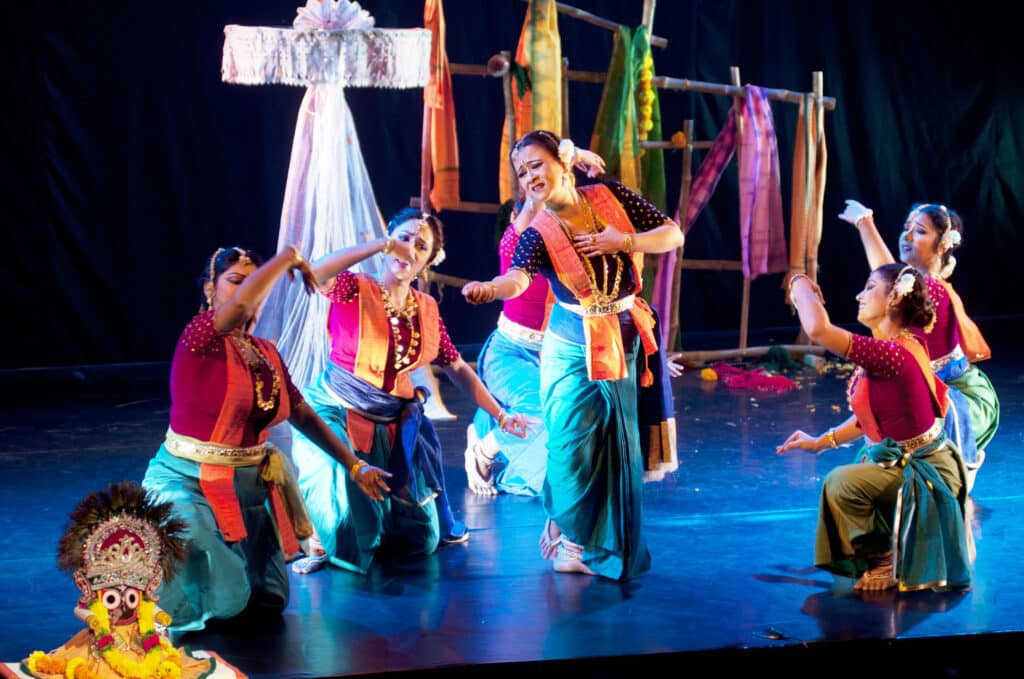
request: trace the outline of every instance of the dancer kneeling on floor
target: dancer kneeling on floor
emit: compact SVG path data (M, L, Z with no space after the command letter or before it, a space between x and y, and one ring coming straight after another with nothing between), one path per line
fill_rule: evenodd
M352 447L361 461L349 471L297 433L293 438L292 455L299 472L299 483L317 535L310 555L292 565L295 573L313 572L327 563L365 574L379 548L399 556L429 555L442 543L458 543L469 539L466 526L454 518L446 488L440 445L432 423L424 413L425 394L413 384L409 373L424 365L438 364L455 384L500 422L502 430L524 437L533 425L527 416L505 412L452 344L434 298L413 288L413 282L443 258L443 226L437 217L406 208L388 222L388 237L333 252L313 264L313 273L330 303L327 331L332 341L326 370L305 391L305 398L340 438ZM390 492L381 500L367 498L353 489L365 463L391 471ZM378 253L383 254L383 269L379 279L347 269Z
M286 420L339 466L356 470L361 463L302 399L273 343L250 334L258 309L282 274L302 276L308 293L315 288L310 266L293 247L287 247L260 267L256 253L233 246L216 250L209 259L199 282L206 302L181 333L172 361L170 421L166 440L149 463L142 485L160 502L171 502L175 516L188 524L188 556L178 576L161 584L158 602L173 618L172 632L201 630L213 619L231 619L244 612L279 614L289 602L289 582L285 561L301 555L299 541L310 537L312 528L286 457L268 440L271 427ZM375 467L361 469L357 491L368 498L383 497L388 473Z
M944 432L943 419L948 408L946 388L930 368L927 350L911 330L932 323L935 312L924 279L913 267L894 263L874 269L858 296L858 320L872 331L871 337L854 334L830 323L818 286L804 274L795 275L790 282L790 299L810 340L859 366L850 380L849 397L853 416L841 425L817 437L797 430L777 450L778 455L797 448L817 453L864 436L865 443L854 463L837 466L826 477L821 490L814 565L840 575L857 578L855 590L882 590L898 586L902 590L962 588L970 585L970 558L963 511L966 498L966 470L957 449Z

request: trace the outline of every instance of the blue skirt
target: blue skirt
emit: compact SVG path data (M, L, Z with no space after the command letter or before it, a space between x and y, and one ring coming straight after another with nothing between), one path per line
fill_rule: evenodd
M529 496L539 496L542 490L547 466L547 429L542 423L543 413L540 397L540 350L518 342L496 329L487 339L478 357L477 368L479 376L496 400L511 414L522 414L532 418L537 422L532 433L523 439L500 430L496 420L481 408L476 411L473 422L478 437L482 439L492 432L499 447L495 469L495 484L500 492Z

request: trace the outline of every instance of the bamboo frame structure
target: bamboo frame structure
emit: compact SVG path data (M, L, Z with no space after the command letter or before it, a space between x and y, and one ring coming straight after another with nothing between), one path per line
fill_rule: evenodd
M501 78L509 148L515 143L514 104L511 69L512 53L505 49L484 65L449 63L452 75L473 75ZM668 352L672 358L689 362L758 355L767 352L768 347L748 347L750 292L750 279L743 278L738 348L725 350ZM742 262L730 260L686 260L680 247L673 273L668 345L673 348L679 335L679 304L681 296L681 271L686 270L742 271ZM740 79L739 67L730 67L730 85L662 76L652 77L651 85L663 90L688 91L734 97L734 106L740 106L747 92ZM693 150L712 148L712 141L694 141L693 120L685 120L682 125L686 142L682 149L683 165L677 210L681 220L685 219L692 182ZM566 136L569 128L568 85L569 81L604 84L608 73L570 70L567 58L562 59L562 137ZM559 13L614 31L620 28L619 24L563 3L555 3ZM647 29L651 46L666 47L668 41L653 34L653 18L656 0L643 0L642 23ZM499 203L461 201L458 205L445 208L454 211L495 215L501 208ZM836 98L823 96L822 72L813 72L812 77L812 94L817 105L826 110L835 110ZM764 88L769 100L800 104L806 93L775 88ZM789 352L823 353L823 348L812 346L801 333L797 344L784 346ZM433 283L462 287L469 279L436 273L432 277ZM681 148L671 140L648 140L640 143L642 148ZM428 196L410 198L410 207L429 207ZM510 179L512 196L519 191L513 174ZM816 272L807 272L816 280Z

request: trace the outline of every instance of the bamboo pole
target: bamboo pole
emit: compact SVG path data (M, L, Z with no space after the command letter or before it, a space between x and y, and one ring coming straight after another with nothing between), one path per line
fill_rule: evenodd
M620 24L598 16L564 3L555 3L558 12L579 20L613 31L617 31L620 26ZM664 48L669 44L666 38L650 35L650 45ZM521 0L528 3L531 0Z
M686 227L685 222L692 180L692 151L694 147L691 141L695 124L691 118L683 121L683 131L687 141L687 146L683 149L682 168L679 199L677 205L677 213L680 225L684 232ZM669 319L669 333L667 347L675 347L680 333L679 328L679 303L681 296L681 274L684 262L685 238L684 244L679 247L677 252L671 287L672 291Z
M806 345L789 344L783 345L762 346L733 349L697 351L686 351L670 354L670 358L685 363L697 364L719 360L726 360L732 358L747 358L765 355L775 346L785 349L787 353L799 355L808 354L824 355L826 351L825 347L814 345Z
M444 208L447 210L458 212L489 214L497 214L500 208L498 203L477 202L467 201L461 201L456 205ZM409 204L410 207L422 209L423 202L417 197L411 197Z
M514 147L517 137L514 102L514 95L512 89L512 80L511 67L505 68L502 77L507 144L510 151ZM512 199L517 196L518 186L515 173L510 171L509 178ZM512 55L510 51L504 49L500 54L505 59L507 64L512 65ZM505 158L499 158L499 162L506 162Z
M749 325L750 279L743 275L740 326L739 349L744 351L747 347ZM736 119L737 125L737 158L742 154L743 134L742 118L740 111L743 104L743 96L736 96L733 103L737 113ZM739 91L745 93L745 89L741 85L739 67L733 66L730 70L730 78L733 86Z
M563 57L562 62L561 88L562 106L562 123L561 138L570 138L569 112L568 79L567 75L568 71L568 58Z

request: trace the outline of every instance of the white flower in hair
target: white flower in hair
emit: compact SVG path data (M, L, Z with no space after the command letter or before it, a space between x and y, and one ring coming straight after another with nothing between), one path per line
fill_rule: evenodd
M952 274L957 262L956 257L950 254L946 263L939 273L939 277L944 280L948 279Z
M446 258L446 254L444 248L439 248L433 260L431 261L430 266L433 267L440 265Z
M558 148L558 156L560 161L568 167L572 167L574 158L576 153L576 148L571 139L563 138L560 142Z
M961 241L961 233L953 228L949 228L942 236L940 243L943 248L947 250L959 245Z
M908 272L901 275L894 285L892 290L894 299L899 300L912 292L915 282L915 277L912 273Z

